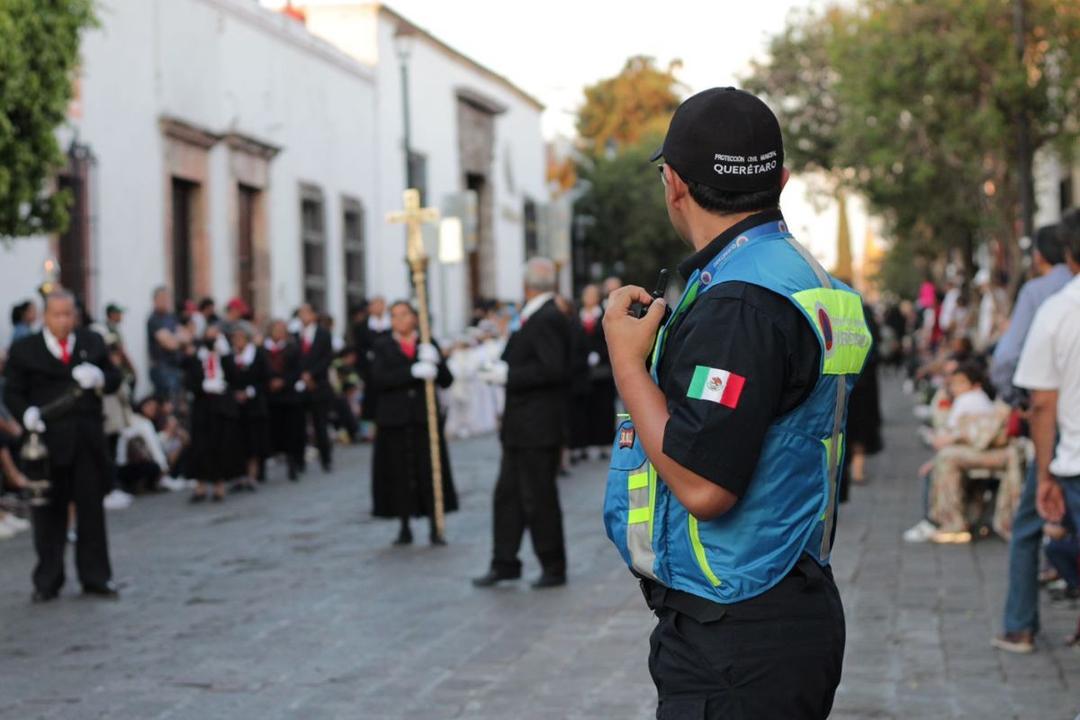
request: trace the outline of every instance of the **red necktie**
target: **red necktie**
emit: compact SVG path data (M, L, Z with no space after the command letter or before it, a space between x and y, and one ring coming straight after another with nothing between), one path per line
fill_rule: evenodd
M61 361L66 365L70 365L71 356L68 348L69 342L69 338L65 338L59 341L61 352Z
M216 373L215 355L211 354L207 357L206 377L211 379L215 377Z
M404 355L410 360L416 359L416 345L415 341L410 341L400 340L399 345Z
M312 342L305 337L302 340L302 353L306 355L311 350Z

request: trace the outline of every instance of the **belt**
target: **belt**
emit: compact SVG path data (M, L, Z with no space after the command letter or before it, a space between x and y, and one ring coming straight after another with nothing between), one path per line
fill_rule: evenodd
M675 610L703 623L718 621L724 617L730 605L715 602L691 593L671 588L653 580L635 573L639 579L640 585L648 607L655 612L665 609ZM827 578L826 571L807 555L803 555L785 578L797 575L807 578L808 582L819 582Z

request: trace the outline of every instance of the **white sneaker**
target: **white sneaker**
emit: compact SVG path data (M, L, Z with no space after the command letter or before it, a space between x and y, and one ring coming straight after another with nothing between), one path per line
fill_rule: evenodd
M0 522L0 540L5 540L10 539L15 537L16 531L11 527L4 522Z
M902 537L905 542L912 543L924 543L929 541L938 531L937 527L927 520L923 519L918 523L904 532Z
M180 478L176 478L165 476L160 481L160 485L172 492L178 492L186 490L188 486L187 480Z
M31 523L24 519L18 517L8 512L1 521L0 519L0 523L8 527L18 533L28 531L31 527Z
M129 508L133 501L133 496L121 490L116 489L110 492L104 499L103 504L106 509L111 510L120 510Z

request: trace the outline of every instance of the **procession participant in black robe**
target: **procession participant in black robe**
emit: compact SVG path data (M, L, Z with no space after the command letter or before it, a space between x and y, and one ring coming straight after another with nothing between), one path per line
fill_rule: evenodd
M358 355L358 360L361 364L361 378L364 384L361 412L361 420L374 423L378 401L378 393L371 380L371 366L374 356L374 345L379 338L390 335L389 319L384 298L376 296L366 305L363 322L356 325L354 329L354 342Z
M299 348L290 338L286 323L282 320L275 320L271 325L265 345L268 369L268 385L269 455L285 454L289 480L296 482L304 451L305 439L304 417L296 387L300 377Z
M113 365L101 336L87 328L76 329L75 301L71 294L61 290L45 297L44 328L13 343L5 368L4 403L28 432L41 433L48 452L48 479L51 484L47 504L33 508L32 522L37 563L33 572L34 602L45 602L56 598L64 583L64 560L68 523L68 509L73 503L78 526L75 554L77 572L84 594L113 598L118 593L112 584L103 501L110 480L101 395L117 391L123 374Z
M301 325L299 340L301 348L300 363L300 383L297 387L305 414L310 418L324 473L332 471L332 448L328 425L333 393L329 378L329 372L334 356L332 337L328 331L318 323L319 315L311 304L306 303L296 312Z
M190 502L196 503L206 500L208 496L207 484L213 485L212 500L223 501L226 490L226 482L242 473L235 460L237 409L235 400L230 393L222 365L223 354L219 325L212 325L207 328L201 341L187 348L183 364L185 386L194 395L191 411L191 451L190 474L198 481Z
M237 443L232 450L235 455L233 463L246 469L246 476L238 482L236 487L253 493L256 489L261 462L268 454L268 407L267 402L269 370L265 352L254 343L254 329L246 320L233 323L230 338L233 353L222 358L222 363L228 385L237 406Z
M575 397L575 406L571 434L571 447L574 461L588 458L588 448L597 448L601 457L605 457L614 435L616 389L602 327L603 312L599 287L595 285L588 285L582 293L582 306L579 312L579 330L575 347L575 377L572 387Z
M397 302L391 308L392 333L377 340L373 346L372 381L380 397L375 419L377 430L373 458L373 514L378 517L399 517L401 525L396 545L412 543L410 517L430 517L430 535L432 544L444 544L434 526L432 473L424 382L433 378L441 388L450 387L453 378L437 346L419 343L417 331L418 318L414 309L407 302ZM448 512L457 510L457 498L452 479L442 424L445 418L439 408L439 435L441 452L444 510Z

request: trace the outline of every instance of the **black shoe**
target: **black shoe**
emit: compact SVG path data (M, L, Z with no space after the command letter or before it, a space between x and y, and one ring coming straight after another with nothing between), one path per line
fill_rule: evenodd
M567 584L567 579L565 575L558 575L543 573L538 579L531 584L532 589L543 589L563 586Z
M206 501L208 497L207 493L204 492L200 493L195 493L191 495L189 499L189 503L194 504L202 503Z
M413 536L410 530L404 528L399 534L397 538L393 543L394 546L398 546L411 545L413 542Z
M46 592L36 590L32 593L31 602L35 604L42 604L57 600L59 593L57 592Z
M499 582L503 581L516 580L520 578L520 572L513 574L490 570L484 575L473 579L472 584L476 587L493 587Z
M430 534L430 544L433 546L447 546L447 542L444 537L434 533Z
M326 461L322 463L322 468L325 474L329 474L333 472L333 466L330 461Z
M103 585L87 585L83 586L83 595L96 597L104 599L110 599L112 600L119 599L119 590L111 583L107 583Z
M288 480L294 482L299 482L298 473L296 465L291 462L288 466Z
M245 491L246 489L242 482L237 481L231 484L228 489L228 494L237 494Z

